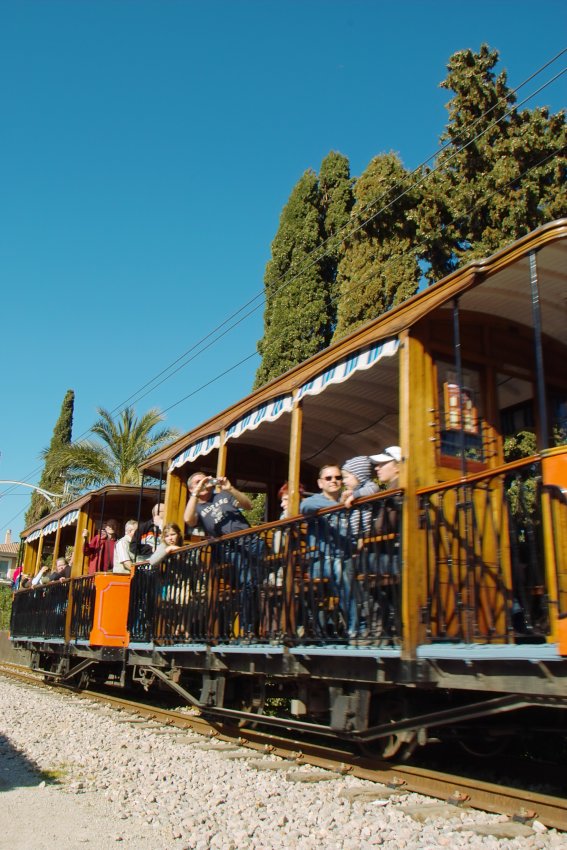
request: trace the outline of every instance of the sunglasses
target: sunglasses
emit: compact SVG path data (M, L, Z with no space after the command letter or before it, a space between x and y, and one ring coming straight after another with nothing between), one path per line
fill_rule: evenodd
M323 480L327 481L331 481L333 480L338 481L342 481L343 479L342 475L336 476L328 475L330 476L325 476L324 475Z

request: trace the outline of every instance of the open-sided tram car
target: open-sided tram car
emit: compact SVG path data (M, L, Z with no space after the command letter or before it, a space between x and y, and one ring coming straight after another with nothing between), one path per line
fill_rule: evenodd
M11 630L13 641L32 650L34 666L58 680L79 684L91 678L162 685L222 719L253 720L350 738L392 755L435 737L456 735L489 746L514 731L567 730L567 219L546 225L488 259L463 268L218 414L148 460L145 473L165 479L166 520L182 523L189 474L197 470L229 478L241 491L266 493L266 523L216 540L195 537L156 569L138 567L133 577L85 575L76 556L71 581L15 594ZM399 489L328 511L329 517L307 522L298 512L300 483L313 492L321 464L377 452L393 444L403 448ZM348 587L339 589L320 569L322 556L341 562ZM293 517L279 521L278 487L288 480ZM380 523L386 501L397 510L395 528ZM27 533L26 564L30 563L34 532ZM347 610L355 613L356 628L347 630Z

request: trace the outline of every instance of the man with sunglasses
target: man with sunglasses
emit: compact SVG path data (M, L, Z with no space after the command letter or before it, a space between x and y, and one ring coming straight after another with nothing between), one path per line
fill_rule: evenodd
M355 598L352 587L352 561L351 542L348 526L348 513L346 509L315 517L314 514L325 508L338 507L340 503L343 480L340 466L333 464L326 464L319 471L318 485L320 492L306 498L300 504L300 513L309 517L308 524L307 545L311 555L306 565L311 579L327 578L329 587L328 591L329 597L338 596L340 609L343 618L340 623L336 618L336 611L327 611L327 620L321 621L321 616L325 617L326 599L319 600L324 604L318 612L319 622L315 626L322 637L340 637L345 625L349 633L354 632L356 624Z
M340 502L340 497L342 489L342 475L340 467L336 465L325 465L320 469L318 481L318 485L321 492L311 495L300 502L300 513L305 515L313 513L321 509L330 507Z

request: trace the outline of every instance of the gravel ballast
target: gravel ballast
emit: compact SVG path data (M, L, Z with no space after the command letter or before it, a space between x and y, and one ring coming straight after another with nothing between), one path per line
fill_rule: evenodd
M437 802L413 793L372 800L380 786L351 777L325 775L325 781L303 781L297 771L252 769L248 762L258 762L258 753L222 747L216 752L202 737L146 722L137 722L129 715L74 696L24 685L0 677L0 847L12 850L68 850L84 846L102 850L119 847L134 850L181 848L189 850L247 850L251 848L311 850L366 850L376 847L412 850L475 848L518 850L556 850L567 847L567 836L536 823L532 829L508 823L506 818L473 811L442 809ZM315 768L301 768L305 780L322 773ZM423 818L430 804L432 816ZM411 816L412 807L421 817Z

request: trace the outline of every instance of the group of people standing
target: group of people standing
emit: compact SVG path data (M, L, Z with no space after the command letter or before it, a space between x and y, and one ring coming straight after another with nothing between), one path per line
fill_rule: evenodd
M90 538L87 529L83 533L83 554L88 560L88 574L111 571L128 575L136 563L157 565L183 544L183 533L176 523L164 524L164 505L160 503L153 506L151 519L140 523L132 518L126 522L123 536L118 536L119 523L113 518L106 520L99 532ZM353 457L340 466L333 463L326 464L319 470L318 485L320 491L301 499L300 514L308 515L340 503L350 508L354 500L377 493L381 489L375 478L388 488L396 488L402 449L393 445L377 455ZM191 528L200 527L206 536L218 538L230 533L249 529L250 525L242 512L251 508L252 504L248 496L234 487L227 477L214 478L203 472L195 472L188 479L188 500L184 513L184 523ZM42 568L29 584L70 578L70 566L64 558L58 558L54 570L46 577L47 567ZM279 491L282 509L281 518L288 517L289 495L287 481ZM17 583L23 587L27 579L26 575ZM300 484L300 495L304 496L304 489Z
M153 506L151 519L140 523L133 519L126 521L123 537L117 538L118 524L114 519L107 520L100 531L89 540L86 529L83 533L83 554L89 559L88 568L89 575L99 572L112 572L122 574L129 574L135 564L159 564L168 555L184 544L180 528L174 523L164 524L164 505L159 503Z

